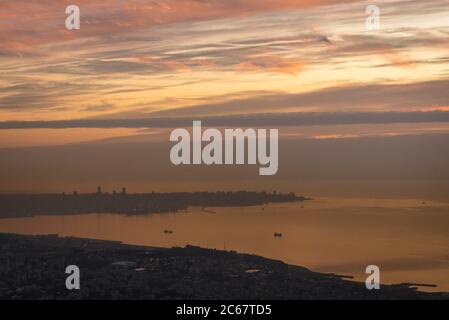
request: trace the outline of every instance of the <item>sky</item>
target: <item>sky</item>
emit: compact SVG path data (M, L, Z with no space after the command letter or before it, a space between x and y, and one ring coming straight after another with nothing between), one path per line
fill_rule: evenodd
M331 140L334 144L369 141L373 138L386 139L402 136L409 141L425 136L431 146L441 147L441 137L449 133L449 0L389 0L385 1L283 0L133 0L129 1L45 0L2 0L0 5L0 146L2 155L16 154L11 149L71 146L88 142L103 145L149 142L167 144L170 130L174 127L188 125L191 120L203 120L205 124L221 127L246 126L279 127L282 140ZM29 176L20 174L35 165L28 162L22 166L3 166L0 176L15 184L13 190L35 190L27 185ZM66 5L78 5L81 12L81 30L65 29ZM366 6L374 3L380 8L380 29L366 29ZM435 178L444 153L434 149L436 153L415 165L424 167L437 166L427 178ZM445 170L441 178L449 178ZM330 155L334 147L327 147ZM42 176L33 176L35 182Z
M365 1L291 1L258 0L210 1L186 0L158 1L75 1L81 12L81 30L65 30L65 6L73 2L55 0L39 1L28 0L18 5L16 1L5 0L0 5L1 40L0 49L1 68L0 115L2 120L54 120L99 117L114 117L131 118L147 116L197 114L201 115L258 112L312 111L449 110L447 92L449 73L449 1L378 1L381 23L379 30L366 30Z

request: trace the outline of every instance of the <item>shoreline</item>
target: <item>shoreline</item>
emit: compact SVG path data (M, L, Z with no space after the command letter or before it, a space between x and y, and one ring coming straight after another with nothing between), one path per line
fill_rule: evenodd
M2 253L0 257L0 298L5 299L179 299L449 299L449 292L425 292L417 290L412 284L381 285L381 290L367 290L364 283L348 280L346 276L315 272L301 266L290 265L281 261L250 254L192 246L165 248L125 244L119 241L100 240L71 237L60 237L56 235L22 235L7 233L0 233L0 246ZM69 291L64 286L66 275L64 271L68 264L78 265L81 271L81 290Z
M260 192L240 191L230 192L200 192L142 193L128 194L125 187L120 193L104 193L99 186L97 193L78 194L76 191L72 194L0 194L0 218L9 218L45 215L64 215L98 213L112 213L134 215L138 215L154 213L174 213L186 210L190 207L242 207L266 204L270 203L299 202L309 199L303 196L298 196L294 193Z

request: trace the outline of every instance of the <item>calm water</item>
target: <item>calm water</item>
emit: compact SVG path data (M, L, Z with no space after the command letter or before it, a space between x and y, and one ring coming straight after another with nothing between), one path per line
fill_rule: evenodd
M24 234L38 234L57 233L63 236L73 236L102 239L120 240L126 243L168 247L189 244L256 254L307 267L316 271L353 275L358 279L363 279L365 266L376 263L381 269L381 282L386 283L413 282L438 284L437 290L449 291L449 204L417 200L367 199L338 199L326 198L306 202L302 204L279 204L241 208L207 208L206 212L198 208L192 208L187 212L172 214L154 214L142 216L131 216L111 214L98 214L63 216L41 216L29 218L0 219L0 232L12 232ZM283 238L273 238L273 232L282 232ZM165 229L173 230L173 234L163 234Z

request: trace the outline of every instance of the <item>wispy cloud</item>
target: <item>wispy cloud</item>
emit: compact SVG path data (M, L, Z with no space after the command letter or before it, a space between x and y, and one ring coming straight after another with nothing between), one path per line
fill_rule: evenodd
M441 122L449 122L449 111L434 111L422 112L418 111L416 112L343 112L327 113L323 112L309 113L298 112L244 115L216 116L203 117L202 119L186 117L182 118L169 117L163 118L121 119L88 119L66 120L42 121L12 121L0 122L0 129L26 129L47 128L54 129L77 128L157 128L192 127L192 120L202 120L204 126L221 127L287 127L317 125L362 124L408 123Z
M251 15L279 10L304 8L342 2L334 0L318 0L314 1L304 0L238 0L226 1L212 0L208 1L188 0L132 0L128 1L112 0L97 2L86 0L77 0L75 4L82 9L82 19L84 27L80 33L70 33L63 28L65 7L75 3L65 0L33 0L24 2L19 6L15 0L2 0L0 18L3 22L2 47L18 52L25 51L35 45L80 37L111 35L141 28L173 23L217 19Z
M206 102L180 108L149 113L142 113L136 112L133 116L198 116L198 117L216 114L226 114L239 113L243 110L248 113L268 112L307 111L339 112L344 111L388 111L429 110L447 105L449 101L449 80L440 80L427 82L398 84L383 84L349 85L322 89L304 93L292 94L285 92L249 92L233 96L226 96L220 101L214 103Z
M76 118L95 116L138 116L157 111L160 116L229 114L237 112L334 111L395 110L423 108L449 104L444 88L449 68L448 49L449 26L447 20L449 1L390 0L381 2L382 30L368 32L364 27L366 1L332 1L247 0L225 1L171 0L150 1L146 0L93 2L85 0L76 1L81 9L82 29L74 32L64 30L66 0L27 1L19 6L16 1L6 0L1 3L2 32L0 36L0 118L10 120ZM240 92L266 91L262 96L240 97Z

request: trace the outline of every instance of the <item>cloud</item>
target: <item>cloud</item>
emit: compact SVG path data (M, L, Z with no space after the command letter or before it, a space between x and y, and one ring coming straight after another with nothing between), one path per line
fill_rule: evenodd
M250 113L268 111L308 111L312 110L331 111L371 111L378 110L403 111L413 109L422 109L427 107L444 106L449 104L449 80L438 80L434 81L404 84L378 84L356 85L337 87L332 87L305 93L291 94L283 92L267 92L254 96L233 98L229 96L222 102L199 104L187 107L161 111L152 113L153 116L203 116L213 114L240 113L244 110Z
M56 108L69 108L68 103L74 95L95 93L99 86L90 84L70 81L63 82L59 81L41 81L34 79L28 79L24 81L20 78L12 77L9 85L0 88L0 109L16 112L34 110L48 110Z
M103 103L103 104L92 105L86 106L85 110L88 111L92 112L103 111L111 110L114 106L111 104L107 103Z
M14 0L3 0L0 18L4 23L2 25L1 48L8 48L11 52L28 53L36 45L58 41L62 39L71 40L81 37L117 34L141 28L181 22L218 19L251 15L280 10L305 8L341 2L334 0L235 0L229 1L213 0L209 1L189 0L131 0L126 2L119 0L109 0L98 2L93 2L89 0L79 0L75 3L81 8L82 28L77 32L70 32L64 29L66 5L74 4L70 1L50 0L32 0L19 4Z
M327 113L323 112L315 113L308 113L300 112L261 114L243 115L217 116L189 118L153 118L131 119L89 119L67 120L41 121L10 121L0 122L0 129L25 129L48 128L54 129L73 128L158 128L191 127L193 120L203 120L203 126L220 127L288 127L316 125L363 124L408 123L439 122L449 122L449 111L433 111L423 112L418 111L414 112L345 112Z
M136 0L128 1L110 0L99 2L80 0L82 29L72 33L64 29L65 7L72 2L52 0L43 1L31 0L18 5L16 1L4 0L0 14L2 29L0 36L0 74L0 108L1 116L8 119L30 119L29 110L33 110L34 119L90 117L94 111L86 109L86 105L100 105L104 102L112 103L116 108L96 109L97 115L117 116L122 115L148 116L147 111L169 109L150 116L201 116L243 112L303 111L370 110L396 110L448 104L445 88L436 84L427 93L420 83L403 87L411 92L399 92L402 85L393 83L442 79L449 68L447 55L449 30L444 16L448 11L447 0L381 2L382 30L368 33L364 28L364 2L354 1L232 0L228 1L172 0ZM339 82L350 83L388 83L388 85L353 85L349 88L333 88L301 94L295 92L320 88ZM254 96L219 99L222 95L251 90L274 91L261 97ZM279 93L284 81L287 93Z
M261 72L259 71L267 72L284 73L294 75L298 73L303 70L305 63L299 60L283 58L282 56L273 55L271 56L259 57L253 61L246 61L242 62L237 65L237 70L242 71L250 71Z

